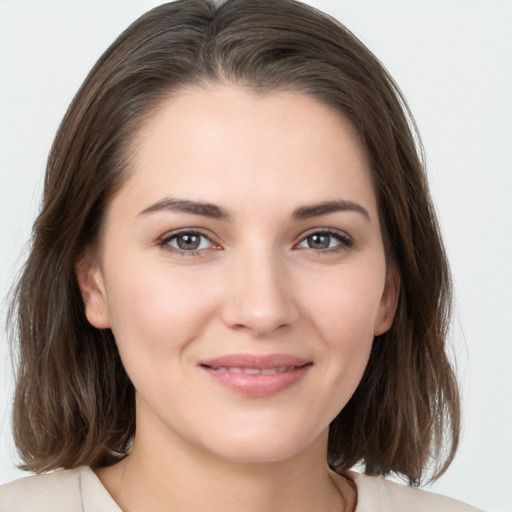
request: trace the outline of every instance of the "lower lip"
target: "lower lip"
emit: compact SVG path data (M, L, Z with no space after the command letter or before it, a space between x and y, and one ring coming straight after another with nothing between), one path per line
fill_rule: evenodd
M221 385L235 392L246 396L255 397L268 397L279 393L299 383L305 377L312 365L308 365L297 367L292 370L273 374L247 374L235 373L225 370L221 371L206 367L201 367L211 378Z

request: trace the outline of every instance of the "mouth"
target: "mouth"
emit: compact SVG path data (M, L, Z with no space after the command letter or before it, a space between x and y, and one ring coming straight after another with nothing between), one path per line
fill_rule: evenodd
M228 372L247 375L270 375L292 371L297 367L294 366L283 367L273 368L261 368L239 367L212 367L204 364L205 367L215 371L224 372Z
M277 394L301 382L313 365L313 362L299 357L282 354L261 355L235 354L199 362L199 367L217 383L235 393L251 397L266 397Z

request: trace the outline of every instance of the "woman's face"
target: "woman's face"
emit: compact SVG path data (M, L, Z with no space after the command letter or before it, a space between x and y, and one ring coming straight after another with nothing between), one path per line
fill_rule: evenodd
M137 442L151 439L235 461L267 461L287 459L313 446L322 446L324 457L329 423L346 404L362 378L374 337L390 328L396 304L398 281L394 270L387 271L375 195L365 154L347 122L332 109L303 94L287 92L258 95L238 87L226 85L184 90L165 102L154 117L143 127L135 143L129 178L109 206L104 225L97 264L79 263L78 274L90 323L100 328L112 328L124 364L137 392Z

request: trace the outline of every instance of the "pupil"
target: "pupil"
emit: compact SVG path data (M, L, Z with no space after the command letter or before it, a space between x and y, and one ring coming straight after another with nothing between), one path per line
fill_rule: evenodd
M185 234L178 237L177 242L178 247L183 250L194 250L198 248L200 244L200 236L192 234Z
M330 237L329 235L323 234L315 234L310 236L308 241L309 243L310 248L321 249L325 249L329 247Z

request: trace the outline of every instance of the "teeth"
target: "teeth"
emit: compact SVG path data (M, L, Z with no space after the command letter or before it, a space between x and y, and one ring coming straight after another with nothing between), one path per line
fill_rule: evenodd
M241 373L249 375L260 374L260 370L255 368L244 368L242 369L238 368L235 370L240 370Z
M288 371L290 371L294 368L292 367L277 367L279 368L262 369L260 373L265 374L269 374L282 373Z
M222 372L229 372L233 373L251 375L255 375L259 374L268 375L290 371L294 369L294 367L283 367L263 369L256 368L224 367L215 367L214 370Z

